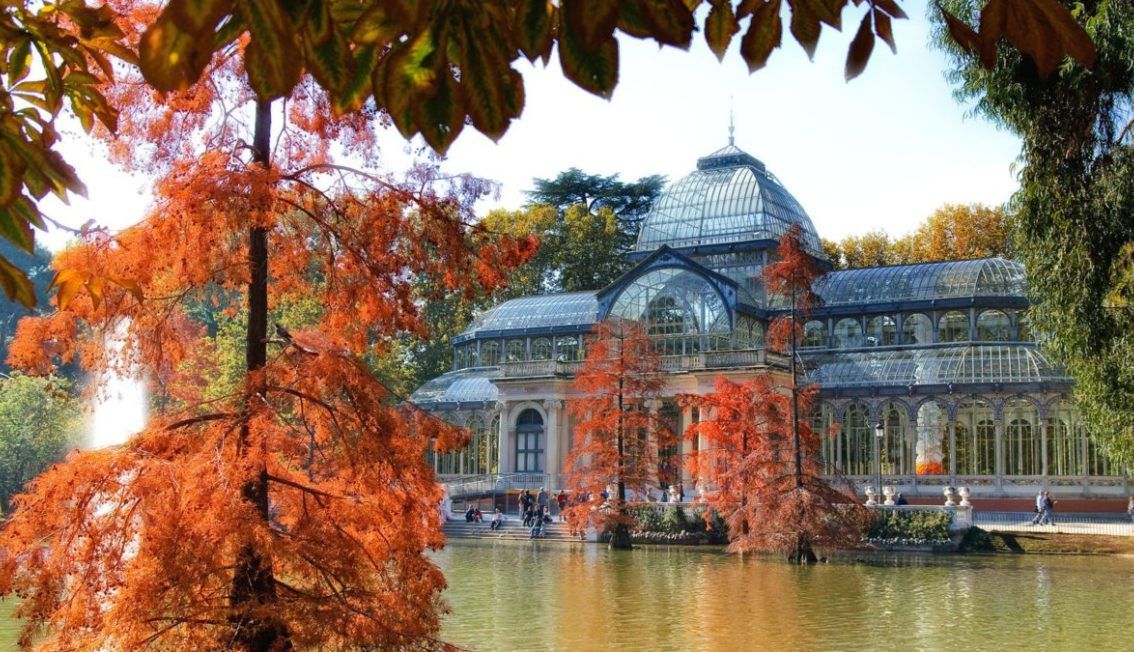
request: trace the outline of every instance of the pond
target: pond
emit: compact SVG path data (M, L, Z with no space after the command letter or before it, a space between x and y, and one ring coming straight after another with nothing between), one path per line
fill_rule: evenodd
M659 547L614 552L599 546L576 546L548 543L500 543L454 541L437 557L451 584L445 595L452 608L443 633L447 641L480 650L787 650L889 649L900 650L1059 649L1129 650L1134 610L1134 559L1110 557L1031 556L1007 557L908 556L870 557L865 564L849 559L812 567L793 567L774 559L732 556L713 551Z
M820 566L799 568L768 558L742 558L704 549L654 547L616 553L599 546L454 540L436 556L450 583L445 595L451 607L443 634L447 641L478 650L927 650L1052 649L1129 650L1134 604L1134 559L1118 557L1028 556L872 556L860 562L847 558ZM11 601L0 602L0 650L14 649L16 623L10 619Z

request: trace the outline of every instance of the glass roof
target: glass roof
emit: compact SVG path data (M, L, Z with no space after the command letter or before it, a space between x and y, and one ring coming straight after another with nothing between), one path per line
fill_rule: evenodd
M412 394L409 400L416 405L439 403L456 403L481 402L496 403L498 391L492 380L499 377L500 371L494 368L473 368L448 372L425 383Z
M673 267L662 267L648 272L637 278L621 292L610 310L610 315L625 319L645 322L657 334L681 334L718 332L729 333L731 329L729 312L720 295L701 275L689 270Z
M819 364L809 375L811 381L819 383L822 388L862 386L1016 383L1070 382L1063 370L1050 363L1042 353L1031 345L973 345L828 354L812 357L811 362Z
M987 296L1026 296L1025 268L1019 263L999 258L985 259L854 269L828 273L816 283L815 290L820 295L825 306L871 303L887 303Z
M585 325L594 324L598 319L598 304L595 292L577 292L571 293L523 297L507 301L477 316L461 335L465 336L484 331L513 330L532 328Z
M821 254L821 246L813 224L799 203L757 159L730 144L724 148L698 160L698 169L666 189L643 220L635 250L648 251L666 245L675 248L768 239L777 240L796 222L802 227L806 247L816 254Z

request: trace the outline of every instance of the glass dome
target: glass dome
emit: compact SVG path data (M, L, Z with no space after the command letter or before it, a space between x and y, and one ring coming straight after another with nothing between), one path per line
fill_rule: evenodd
M1070 382L1065 373L1033 346L1023 345L978 345L968 346L845 353L819 356L812 359L819 364L809 375L810 379L825 388L863 386L890 386L970 384Z
M577 292L551 295L528 296L510 300L481 314L455 339L461 342L481 332L489 332L587 325L594 324L598 319L598 304L595 292Z
M762 162L731 144L698 160L698 169L666 189L643 220L635 250L648 251L664 245L676 248L760 240L777 240L796 222L802 227L805 246L817 255L821 255L820 240L810 219L797 201L765 167Z
M1027 291L1023 264L999 258L929 263L843 270L829 273L816 282L815 289L826 306L857 304L909 302L942 299L984 297L1024 297Z

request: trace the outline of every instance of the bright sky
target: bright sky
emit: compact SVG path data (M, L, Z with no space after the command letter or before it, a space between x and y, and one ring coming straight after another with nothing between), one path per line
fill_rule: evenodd
M785 32L783 48L773 54L768 67L751 75L739 55L739 34L722 64L717 62L698 33L689 53L622 38L620 80L611 101L594 97L564 79L554 55L548 69L519 62L527 93L523 115L496 144L468 127L452 147L444 166L448 172L470 172L502 183L500 198L483 202L483 209L520 206L533 177L551 178L572 165L590 173L617 174L629 181L648 174L664 174L673 182L695 168L696 159L726 144L730 96L735 107L736 145L762 160L804 206L822 236L833 239L878 228L900 236L945 202L1001 204L1018 186L1011 168L1019 153L1019 140L978 118L966 118L967 108L957 104L944 77L945 57L929 48L925 0L902 2L912 21L895 21L896 56L879 40L865 74L847 84L843 80L844 54L858 22L848 23L841 34L825 28L813 64ZM148 200L148 180L114 171L91 145L75 140L64 152L90 187L90 200L77 199L71 207L45 206L51 215L76 226L89 218L115 229L139 219ZM386 166L396 170L409 164L404 139L393 129L381 135ZM58 248L68 236L51 233L45 242ZM861 16L861 10L846 10L843 17Z

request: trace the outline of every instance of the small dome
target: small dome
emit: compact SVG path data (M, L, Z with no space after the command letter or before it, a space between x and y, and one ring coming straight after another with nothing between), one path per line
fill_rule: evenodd
M762 162L733 145L729 145L699 159L696 170L666 189L643 220L635 251L651 251L665 244L676 249L706 245L726 244L758 240L778 240L794 223L802 227L804 244L813 254L822 255L820 241L812 222L799 203L767 169Z

